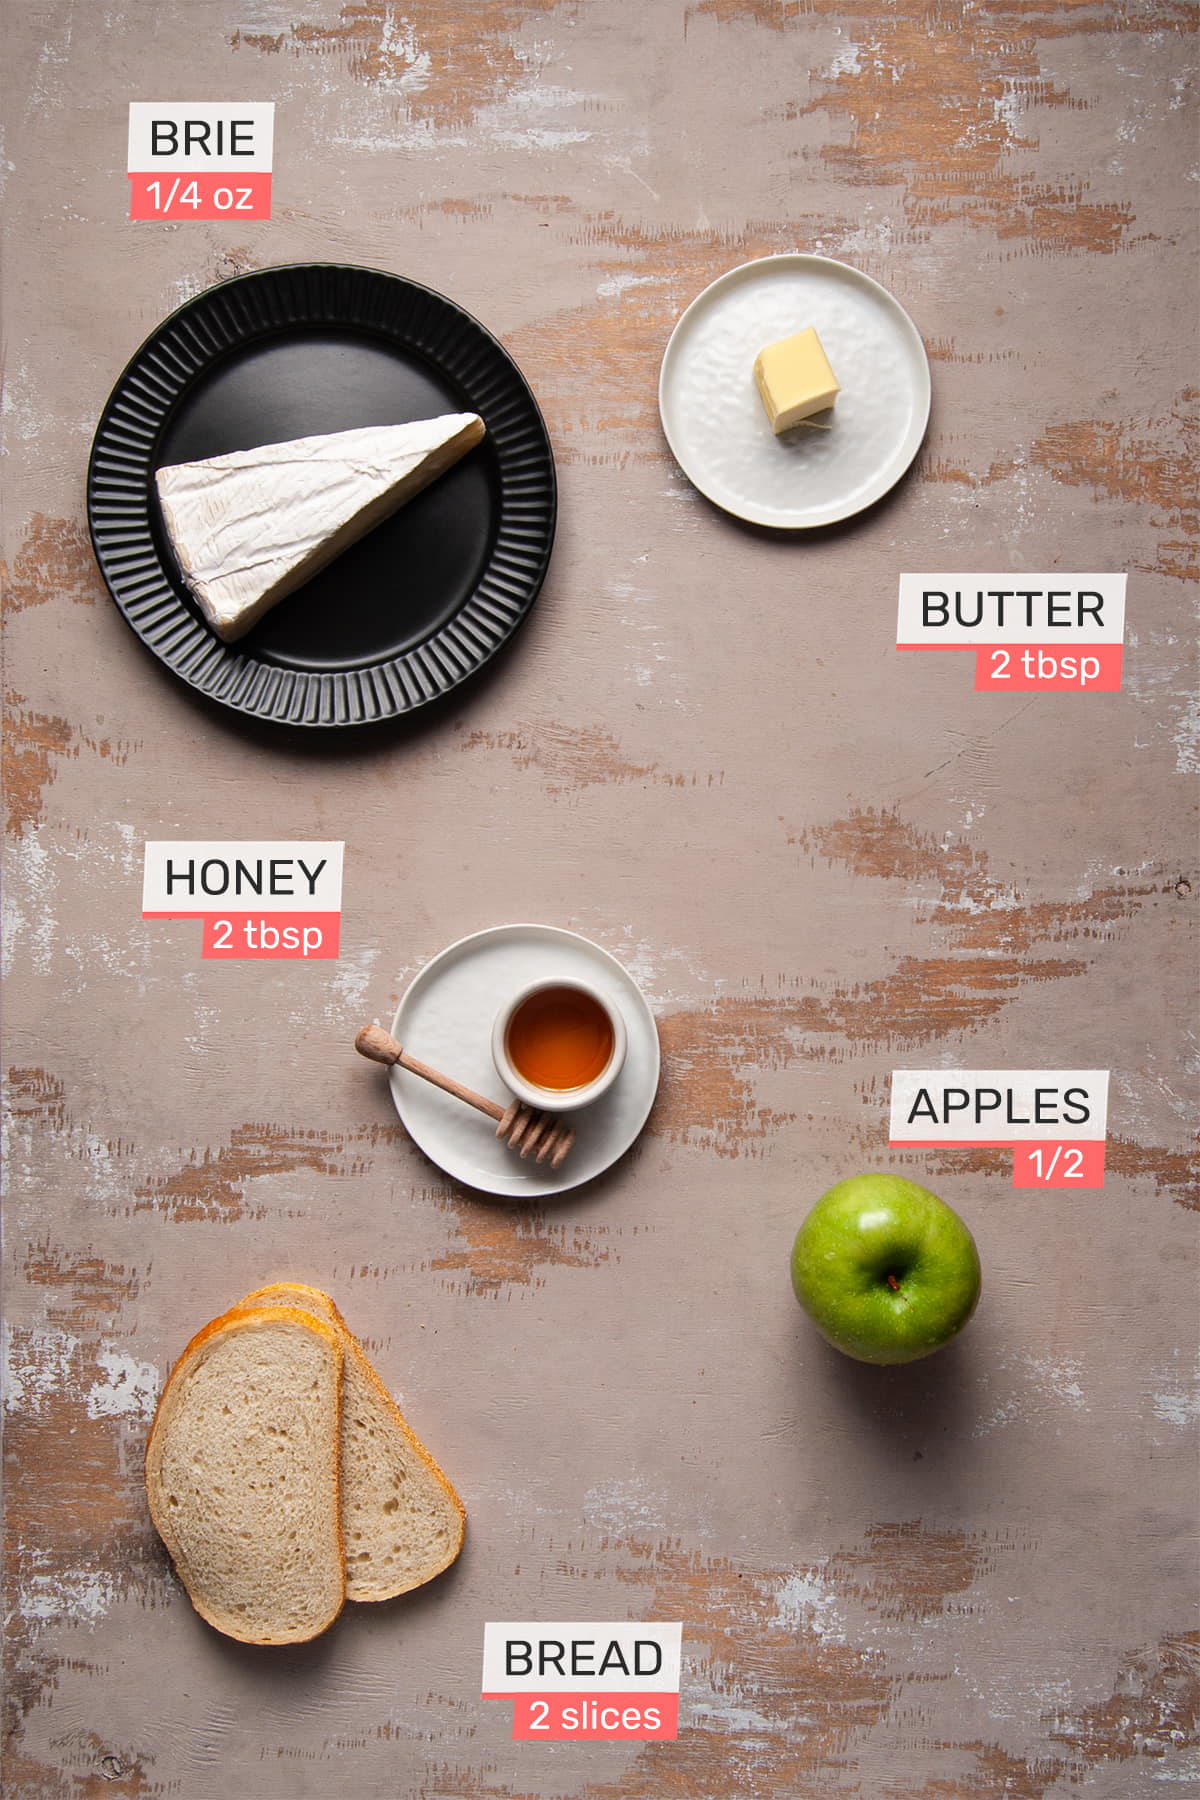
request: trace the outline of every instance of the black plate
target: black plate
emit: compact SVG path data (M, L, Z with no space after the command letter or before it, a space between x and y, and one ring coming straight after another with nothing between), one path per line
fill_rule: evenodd
M397 717L445 693L479 669L522 623L542 583L555 531L556 491L552 449L533 394L507 352L476 320L440 294L400 277L362 268L317 264L272 268L235 278L194 297L157 328L120 376L99 423L88 470L88 517L97 560L114 599L137 635L173 672L211 698L252 716L298 725L343 726ZM153 475L158 467L306 435L401 422L461 410L481 414L488 434L464 459L272 611L244 638L229 646L216 638L189 595L163 529Z

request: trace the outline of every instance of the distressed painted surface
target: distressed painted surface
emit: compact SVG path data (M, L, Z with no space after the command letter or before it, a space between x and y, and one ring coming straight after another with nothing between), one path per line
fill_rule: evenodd
M1194 985L1196 434L1194 9L1175 0L868 4L866 0L484 0L215 0L102 8L36 0L7 19L6 498L4 554L7 1783L19 1800L207 1800L215 1793L350 1800L1149 1800L1200 1779L1194 1598L1196 1084L1186 1029ZM509 656L428 719L350 743L267 732L202 707L143 654L109 603L89 553L81 490L91 432L114 378L148 330L190 294L240 271L311 257L396 269L453 295L510 345L543 404L561 472L561 529L546 590ZM160 1382L191 1331L252 1287L289 1276L329 1288L467 1501L463 1559L424 1593L347 1614L314 1646L263 1654L219 1639L194 1616L147 1521L139 1465ZM607 945L644 984L666 1056L660 1096L636 1149L591 1187L533 1209L489 1200L451 1182L414 1150L350 1039L444 942L517 917L569 925ZM927 339L935 381L932 428L910 478L870 515L797 544L743 528L705 506L675 467L656 421L656 371L674 318L705 283L746 258L799 248L840 256L893 288ZM876 1165L929 1181L970 1219L985 1261L985 1301L965 1338L926 1364L880 1372L840 1360L797 1317L785 1269L799 1217L831 1180ZM902 568L1126 569L1130 609L1123 692L1109 696L975 695L969 656L898 656L889 646ZM682 1618L686 1665L677 1744L514 1746L505 1706L476 1695L486 1618ZM326 964L201 964L195 925L137 918L146 836L345 838L343 955ZM927 1064L1112 1068L1106 1187L1078 1194L1013 1191L1007 1150L887 1150L888 1073ZM163 92L277 101L275 217L269 224L130 226L123 169L127 101Z

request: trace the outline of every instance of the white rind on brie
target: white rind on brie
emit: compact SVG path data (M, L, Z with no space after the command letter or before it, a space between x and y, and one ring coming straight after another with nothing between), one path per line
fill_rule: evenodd
M156 478L166 529L185 581L214 630L227 643L241 637L270 609L456 462L485 435L483 421L472 412L394 425L306 437L158 469Z

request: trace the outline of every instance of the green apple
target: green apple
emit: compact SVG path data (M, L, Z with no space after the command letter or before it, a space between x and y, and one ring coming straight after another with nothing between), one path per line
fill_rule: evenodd
M801 1225L792 1251L791 1270L796 1297L824 1337L835 1347L860 1361L894 1365L923 1357L949 1342L969 1320L979 1297L981 1279L978 1252L970 1231L956 1213L934 1194L905 1178L872 1172L840 1181L819 1199Z

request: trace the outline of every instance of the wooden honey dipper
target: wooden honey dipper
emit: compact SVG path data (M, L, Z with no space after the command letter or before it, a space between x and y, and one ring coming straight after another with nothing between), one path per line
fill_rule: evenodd
M535 1111L515 1098L506 1108L475 1092L463 1084L412 1057L386 1030L376 1023L361 1028L356 1037L354 1046L362 1056L387 1066L398 1065L475 1108L497 1121L495 1135L526 1159L532 1156L537 1163L548 1162L552 1170L560 1167L574 1143L575 1133L557 1114Z

